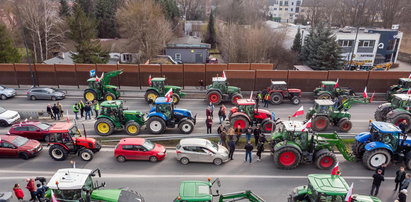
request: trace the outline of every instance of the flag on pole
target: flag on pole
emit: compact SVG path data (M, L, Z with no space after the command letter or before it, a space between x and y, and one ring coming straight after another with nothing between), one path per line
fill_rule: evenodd
M99 79L102 80L104 77L104 71Z
M410 75L409 74L408 78L411 78L411 72Z
M311 128L312 124L311 119L309 119L304 125L302 131L303 133L306 129Z
M250 98L248 99L252 100L253 94L253 90L250 95Z
M363 92L363 98L368 98L367 91L367 86L366 86Z
M222 78L226 78L225 71L223 71Z
M53 190L51 190L51 201L54 202L58 202L58 201L54 193L53 194Z
M337 163L333 169L332 168L331 175L340 175L339 171L340 173L339 168L339 162L337 162Z
M149 87L150 86L152 86L152 81L151 83L152 78L150 73L148 80Z
M66 119L67 123L70 123L68 110L67 109L67 114Z
M407 92L407 94L410 94L411 92L411 88L409 88Z
M334 89L338 87L339 87L339 78L337 78L336 83L334 86Z
M292 117L296 117L300 115L303 115L304 114L304 110L302 105L294 114Z
M353 189L353 183L352 183L347 193L344 201L347 202L351 202L352 201Z
M171 97L172 98L173 91L171 87L168 92L165 94L166 102L171 102L172 101Z

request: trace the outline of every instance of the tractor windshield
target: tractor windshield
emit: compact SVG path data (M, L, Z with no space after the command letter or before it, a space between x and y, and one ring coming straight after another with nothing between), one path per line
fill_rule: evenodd
M153 150L155 146L154 143L153 143L149 140L145 140L144 145L143 143L143 147L145 147L148 151Z
M74 202L83 201L82 197L82 193L81 189L69 190L53 189L53 193L58 201L65 202Z
M73 127L69 129L69 134L73 136L77 136L75 135L80 136L81 135L79 129L78 130L77 126L73 126Z
M324 91L327 91L332 92L334 88L334 86L332 85L324 85Z

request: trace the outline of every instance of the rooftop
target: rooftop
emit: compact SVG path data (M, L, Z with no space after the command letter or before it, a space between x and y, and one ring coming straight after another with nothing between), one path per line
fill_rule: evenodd
M87 179L92 172L92 170L88 169L66 168L68 169L59 169L53 176L50 180L47 186L52 189L59 189L63 190L74 189L82 189ZM58 187L56 184L58 181Z
M301 121L283 121L282 123L284 126L286 131L302 131L305 127L304 128L304 123Z
M384 133L401 133L401 129L400 129L396 126L391 123L375 121L373 121L372 124L375 128Z
M316 104L321 105L334 105L334 102L332 100L324 99L316 99L315 102Z
M331 176L333 175L327 174L309 174L308 177L309 182L312 186L314 190L318 192L325 193L327 193L327 195L344 195L348 192L349 186L347 183L341 176L337 175Z
M44 61L42 62L45 64L75 64L75 63L72 58L73 55L77 53L69 51L67 52L63 52L59 54L59 55ZM120 60L120 53L109 53L110 57L108 62L105 64L118 64Z
M211 45L206 43L202 43L201 40L201 38L189 36L187 36L183 37L177 38L171 41L167 44L167 48L203 48L210 49L211 47Z
M271 81L271 84L274 85L285 85L288 84L284 81Z
M180 184L180 188L179 195L181 198L181 200L187 200L194 199L200 201L210 201L212 200L212 196L210 192L209 182L199 181L184 181Z

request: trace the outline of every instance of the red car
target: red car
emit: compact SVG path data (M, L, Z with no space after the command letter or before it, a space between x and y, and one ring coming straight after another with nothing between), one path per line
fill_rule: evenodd
M122 138L114 151L114 155L118 162L123 162L129 160L148 160L152 162L155 162L159 160L163 160L166 155L166 150L164 146L159 144L153 143L150 141L143 138Z
M39 141L34 140L30 140L26 138L18 136L12 135L0 135L0 157L18 157L26 160L37 155L42 149L42 147Z
M68 122L60 122L52 124L39 122L29 121L19 123L15 124L10 128L9 133L10 134L16 135L24 137L31 139L42 140L40 141L45 140L45 138L48 134L57 133L67 132L73 135L79 132L78 131L78 130L74 123Z

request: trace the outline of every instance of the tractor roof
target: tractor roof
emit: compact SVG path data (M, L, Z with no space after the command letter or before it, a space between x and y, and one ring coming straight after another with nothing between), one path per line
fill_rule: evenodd
M105 107L115 107L119 106L123 104L123 101L121 100L113 100L109 101L105 101L100 104L100 106Z
M309 174L308 177L309 182L312 186L314 190L318 192L325 193L328 195L346 195L349 189L349 187L347 183L342 177L338 175L324 174Z
M274 85L285 85L288 84L284 81L271 81L271 84Z
M401 81L406 82L411 82L411 78L400 78Z
M49 132L53 133L66 132L74 126L74 123L70 122L58 122L56 123L49 128Z
M334 102L332 100L326 99L317 99L316 98L315 103L319 105L324 105L322 106L327 105L334 105Z
M373 126L373 127L384 133L401 133L401 129L391 123L383 122L374 121L371 123Z
M171 98L169 102L167 102L167 98L163 97L158 97L157 99L156 97L155 104L170 104L171 102Z
M336 83L336 81L322 81L322 84L325 85L335 85Z
M282 122L285 127L285 130L290 131L302 131L305 127L304 128L304 123L301 121L284 121Z
M155 77L150 80L153 82L165 81L167 79L163 77Z
M257 104L255 102L255 100L251 99L238 99L237 102L238 105L253 105Z
M212 200L212 196L210 192L210 184L209 182L199 181L183 181L180 185L179 196L183 202L185 200L189 201L193 200L198 201L210 201Z
M411 94L395 94L394 96L398 99L406 101L409 100L411 100Z
M89 176L92 172L92 170L88 169L67 168L65 169L59 169L53 176L50 180L47 186L52 189L59 189L63 190L76 189L80 189L84 186L85 182ZM58 182L58 186L57 187L56 182Z
M225 77L212 77L212 82L223 82L227 80Z

